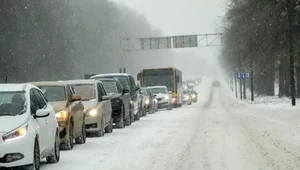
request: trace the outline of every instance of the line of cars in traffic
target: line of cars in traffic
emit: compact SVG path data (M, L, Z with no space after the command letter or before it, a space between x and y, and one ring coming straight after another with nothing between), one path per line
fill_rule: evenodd
M114 128L123 128L130 125L135 121L139 120L143 116L157 112L159 108L173 109L173 104L172 91L168 91L167 86L138 87L132 75L124 73L118 73L114 74L105 74L92 76L89 80L52 81L42 82L33 82L21 84L0 84L0 169L9 168L19 168L31 170L38 170L40 167L40 160L46 158L47 163L57 163L60 159L60 150L72 150L75 144L84 144L88 135L94 137L100 137L105 135L105 133L112 133ZM193 90L184 90L183 101L188 104L192 104L192 102L197 102L197 93Z

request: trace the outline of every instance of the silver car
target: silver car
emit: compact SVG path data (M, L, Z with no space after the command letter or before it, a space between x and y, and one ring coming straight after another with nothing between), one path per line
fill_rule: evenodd
M156 95L156 98L158 102L158 108L167 108L167 110L171 110L173 109L172 98L172 92L168 90L166 86L151 86L153 87L149 87L149 88L154 95Z

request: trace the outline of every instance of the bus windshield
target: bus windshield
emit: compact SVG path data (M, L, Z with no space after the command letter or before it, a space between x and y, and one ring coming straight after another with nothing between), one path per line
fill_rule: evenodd
M158 70L146 70L144 71L143 84L145 87L156 86L165 86L167 87L169 91L174 91L174 75L172 70L170 69L166 70L162 70L156 69Z

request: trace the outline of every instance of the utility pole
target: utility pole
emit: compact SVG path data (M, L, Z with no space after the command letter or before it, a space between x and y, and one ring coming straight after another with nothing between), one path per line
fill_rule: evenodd
M235 87L236 98L238 98L237 84L237 69L235 69L234 73Z
M291 0L287 0L286 5L287 5L288 19L288 24L289 40L290 48L289 46L290 54L290 86L290 90L292 102L292 106L294 106L296 105L295 92L295 81L294 74L295 76L294 69L294 62L293 45L293 38L294 20L294 7L291 3Z
M254 102L254 89L253 74L253 56L251 53L251 57L250 60L251 58L250 65L250 74L251 88L251 101Z
M243 99L242 92L242 83L241 70L241 59L239 59L239 70L240 76L239 80L240 90L240 99L242 100Z
M248 98L246 96L246 80L247 79L243 78L243 93L244 99Z

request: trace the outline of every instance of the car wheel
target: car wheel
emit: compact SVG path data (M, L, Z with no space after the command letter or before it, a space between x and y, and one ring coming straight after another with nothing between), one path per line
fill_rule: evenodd
M167 110L172 110L173 108L171 104L167 107Z
M58 131L56 133L54 145L53 151L50 156L46 157L46 161L49 163L55 163L59 162L60 156L60 143Z
M133 112L132 110L130 120L132 124L135 120L134 110Z
M95 133L95 136L98 137L103 137L105 132L105 124L104 117L102 117L101 122L101 127L99 131Z
M112 133L113 131L113 118L111 118L110 121L109 125L105 128L105 133Z
M65 143L61 145L61 149L64 150L72 150L74 146L74 142L73 129L73 123L71 120L69 127L69 137L67 141L66 143L65 141Z
M142 113L141 114L141 109L139 109L137 114L135 115L134 116L134 120L140 120L141 115Z
M123 108L125 107L122 107L121 110L120 118L118 123L116 123L116 127L119 128L124 128L125 127L124 120L124 109Z
M79 137L75 138L76 145L77 144L84 144L86 141L86 136L85 125L85 121L83 121L83 122L81 131L81 135ZM84 120L86 118L82 119Z
M125 126L130 126L131 124L131 112L129 109L129 114L127 118L124 116L126 116L125 113L125 108L123 107L124 118L125 122Z
M22 167L22 169L29 170L39 170L40 168L40 152L38 139L35 139L34 149L33 154L33 161L32 165L24 167Z
M142 109L142 116L147 116L147 111L144 109ZM149 112L149 114L150 114L150 113Z

